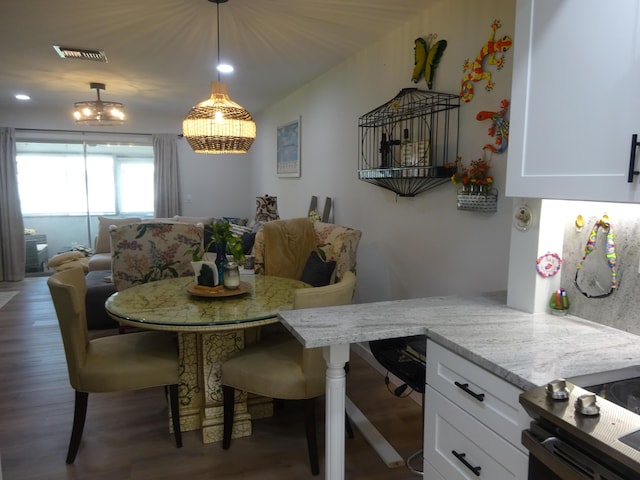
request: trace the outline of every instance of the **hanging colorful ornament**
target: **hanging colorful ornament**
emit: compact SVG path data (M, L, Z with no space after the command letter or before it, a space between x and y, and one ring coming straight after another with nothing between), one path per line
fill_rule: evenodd
M472 82L487 81L485 89L490 92L494 86L491 72L486 70L483 65L486 59L486 64L491 65L496 65L498 71L504 67L504 53L509 50L512 45L512 40L509 36L505 36L495 41L495 34L497 29L501 27L501 22L495 19L491 26L492 32L488 41L481 49L473 63L467 59L464 64L464 75L461 82L460 91L460 96L463 102L467 103L471 101L474 94Z
M562 261L559 255L556 253L549 252L545 254L540 256L536 261L536 269L538 274L542 277L546 278L551 277L556 275L560 269Z

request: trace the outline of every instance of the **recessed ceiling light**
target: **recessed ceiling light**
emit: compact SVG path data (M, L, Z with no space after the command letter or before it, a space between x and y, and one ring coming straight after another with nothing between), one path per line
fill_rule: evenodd
M32 98L28 95L24 94L17 94L16 93L15 98L22 101L26 101L31 99Z
M217 70L222 73L232 73L234 70L233 66L232 66L228 64L220 64L217 66Z

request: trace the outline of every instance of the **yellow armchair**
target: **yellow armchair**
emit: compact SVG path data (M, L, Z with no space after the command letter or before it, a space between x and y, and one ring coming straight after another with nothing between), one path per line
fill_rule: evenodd
M256 235L253 252L255 256L255 273L260 274L272 274L269 269L275 262L267 258L268 251L278 251L278 249L265 248L265 239L272 238L268 229L276 229L294 232L282 236L290 243L284 248L279 249L283 252L290 252L278 264L288 261L296 264L291 271L296 273L287 276L298 278L311 251L315 250L323 261L336 261L336 266L332 281L334 283L342 279L348 270L356 274L357 251L361 237L361 231L356 229L339 225L311 220L307 218L297 218L266 222ZM308 224L313 228L308 230ZM308 240L311 234L313 239Z

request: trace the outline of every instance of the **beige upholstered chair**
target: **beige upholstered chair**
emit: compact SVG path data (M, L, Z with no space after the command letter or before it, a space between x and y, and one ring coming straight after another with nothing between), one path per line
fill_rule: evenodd
M255 273L298 279L317 287L337 282L349 271L356 275L357 251L361 237L361 231L353 228L311 220L307 217L271 221L264 224L256 234L253 251L255 258ZM281 324L273 324L262 327L260 335L264 338L273 337L293 337ZM331 262L336 262L332 272L327 277L325 269Z
M110 231L112 258L112 268L113 280L116 290L121 291L134 285L170 278L193 275L191 250L198 247L202 250L204 241L204 229L203 225L177 222L156 223L136 223L111 227Z
M357 253L362 231L348 227L317 221L313 222L307 217L272 221L264 224L261 229L256 235L253 252L255 256L255 272L261 274L282 276L299 279L311 252L315 250L322 261L335 261L336 265L334 274L331 283L339 281L348 270L356 274Z
M111 336L90 340L88 336L85 306L86 283L83 270L78 268L59 272L50 277L47 282L55 308L64 346L70 383L75 391L75 405L73 425L66 461L69 465L74 462L82 437L89 393L127 391L161 386L168 387L175 439L177 447L182 447L178 405L178 377L179 367L177 346L169 332L145 332Z
M222 364L222 373L224 416L223 449L230 448L234 413L234 398L236 389L276 399L305 400L305 422L309 455L312 474L317 475L319 471L315 419L315 399L324 395L326 363L323 357L321 348L304 349L297 339L293 338L273 343L258 343L240 352ZM353 298L357 277L351 272L346 272L340 282L322 287L298 289L294 293L294 308L298 309L350 304Z

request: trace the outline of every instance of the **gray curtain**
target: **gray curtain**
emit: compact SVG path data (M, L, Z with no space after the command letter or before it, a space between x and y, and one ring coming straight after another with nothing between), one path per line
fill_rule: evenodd
M17 179L16 144L15 129L8 127L0 127L0 281L19 281L25 278L25 250L24 227L19 195Z
M174 134L159 134L153 135L154 161L154 189L155 193L154 216L161 218L169 218L180 214L179 170L178 163L177 136Z

